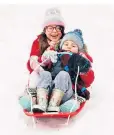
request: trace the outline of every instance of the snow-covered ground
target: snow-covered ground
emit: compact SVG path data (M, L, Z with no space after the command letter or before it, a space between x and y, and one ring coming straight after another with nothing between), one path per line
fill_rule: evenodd
M38 121L37 128L33 129L31 125L32 119L24 115L20 106L17 99L19 94L23 91L27 82L28 74L26 67L26 63L29 56L30 49L33 41L36 37L42 30L42 26L44 14L46 9L57 5L4 5L6 6L0 5L0 132L5 135L10 134L20 135L23 134L29 135L30 134L34 135L38 134L43 135L59 134L63 134L90 135L96 134L101 135L114 135L113 124L114 126L114 81L113 77L114 75L114 59L113 61L114 49L114 6L110 5L66 5L58 6L56 7L60 7L63 16L66 23L66 32L75 28L79 28L82 29L85 42L88 45L89 51L95 61L93 65L95 72L96 77L92 87L91 94L91 98L82 111L79 115L70 120L69 126L64 126L59 124L64 124L65 119L41 119ZM28 126L25 124L28 123Z

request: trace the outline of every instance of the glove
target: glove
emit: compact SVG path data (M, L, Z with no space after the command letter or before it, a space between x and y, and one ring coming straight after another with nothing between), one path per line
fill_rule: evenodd
M40 65L39 63L34 70L34 71L38 73L42 71L44 71L44 70Z
M38 73L39 73L39 72L44 70L40 65L40 63L38 61L38 57L34 55L30 57L30 65L33 70Z
M42 67L46 67L47 66L51 64L49 63L52 63L50 58L48 58L44 56L41 57L42 62L41 65Z
M52 50L48 50L50 51L45 51L42 56L41 61L42 59L42 63L45 59L45 61L48 60L49 62L49 59L52 63L56 63L58 58L57 56L57 52Z
M77 94L82 97L86 99L87 100L91 99L90 98L90 93L84 86L81 90L77 90Z
M79 65L79 71L80 73L84 73L88 72L89 68L90 70L91 65L89 61L85 58L82 56L78 54L73 54L70 58L68 62L69 71L74 73L77 74L78 68Z

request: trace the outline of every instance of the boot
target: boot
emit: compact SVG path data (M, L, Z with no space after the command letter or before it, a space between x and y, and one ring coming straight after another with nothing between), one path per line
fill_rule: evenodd
M43 88L39 88L41 89L37 89L37 104L32 106L34 107L32 109L35 114L37 111L37 113L41 113L45 112L47 108L48 98L48 90Z
M32 106L35 105L36 105L37 101L37 95L36 88L28 88L27 94L28 92L29 96L30 94L32 98Z
M51 97L48 108L47 109L48 112L59 112L60 110L59 106L64 95L64 92L58 89L54 89L52 93Z
M80 96L77 96L77 101L81 104L86 101L86 99Z

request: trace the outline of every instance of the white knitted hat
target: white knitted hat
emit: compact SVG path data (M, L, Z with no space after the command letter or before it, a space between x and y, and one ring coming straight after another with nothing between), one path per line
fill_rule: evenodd
M60 10L57 8L52 8L50 9L49 9L46 11L44 20L43 27L44 29L46 26L53 25L59 25L64 27L65 26L63 18L62 18Z

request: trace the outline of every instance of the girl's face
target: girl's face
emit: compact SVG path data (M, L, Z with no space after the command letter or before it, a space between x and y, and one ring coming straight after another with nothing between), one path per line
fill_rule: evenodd
M53 25L49 25L51 26L47 26L45 29L45 33L48 39L54 42L58 42L60 39L62 35L61 30L62 30L61 26Z
M69 52L76 53L78 53L79 49L78 50L78 45L73 42L73 41L68 40L64 42L62 48L62 50Z

